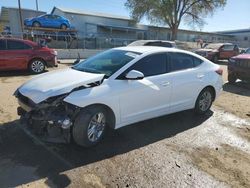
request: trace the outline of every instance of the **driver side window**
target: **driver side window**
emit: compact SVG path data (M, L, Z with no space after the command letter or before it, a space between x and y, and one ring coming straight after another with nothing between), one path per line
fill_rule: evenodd
M127 73L132 70L136 70L141 72L145 75L143 76L146 77L163 74L168 72L167 59L167 54L165 53L161 53L157 54L153 54L143 58L137 62L125 71L122 75L123 76L119 76L118 79L124 78Z
M223 51L233 51L234 50L234 46L232 45L224 45L222 48Z

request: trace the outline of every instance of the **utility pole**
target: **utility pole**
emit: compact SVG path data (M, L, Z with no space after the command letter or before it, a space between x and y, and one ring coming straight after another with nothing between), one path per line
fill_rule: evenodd
M36 11L38 11L38 0L36 0Z
M22 34L22 38L23 36L24 30L23 26L23 22L21 8L21 4L20 0L18 0L19 13L20 23Z

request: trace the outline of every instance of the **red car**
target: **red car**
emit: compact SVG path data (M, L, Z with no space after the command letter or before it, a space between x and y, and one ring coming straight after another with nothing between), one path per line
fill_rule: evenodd
M8 38L0 38L0 71L11 70L28 70L35 74L42 73L45 69L45 67L52 67L57 66L57 54L55 50L45 47L43 47L40 45L31 41L27 40Z
M239 54L239 50L238 46L231 43L213 43L209 44L202 49L199 49L194 52L214 62L215 63L219 60L224 59L228 59Z
M228 79L229 83L233 83L238 79L240 79L244 81L250 81L250 48L246 50L244 54L241 54L237 56L235 56L229 59L228 68Z

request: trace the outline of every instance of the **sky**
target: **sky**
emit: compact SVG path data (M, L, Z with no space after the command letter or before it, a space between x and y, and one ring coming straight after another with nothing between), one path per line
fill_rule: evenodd
M250 28L250 0L227 0L227 5L222 9L217 9L213 16L209 15L205 18L206 25L200 30L206 32L215 31L219 31L239 29L243 29ZM45 11L49 13L54 6L73 9L90 11L106 13L123 16L128 16L129 18L130 13L123 4L127 1L125 0L38 0L39 10ZM36 9L36 0L21 0L21 4L22 8ZM18 7L18 0L0 0L0 6L13 7ZM179 28L192 30L193 28L184 23L183 22ZM143 24L149 24L154 25L153 23L149 23L145 18L140 22Z

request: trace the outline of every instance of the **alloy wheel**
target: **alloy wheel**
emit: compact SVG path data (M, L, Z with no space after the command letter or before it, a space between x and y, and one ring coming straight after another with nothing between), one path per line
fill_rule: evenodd
M97 142L95 141L99 140L103 133L106 123L106 121L104 113L100 112L96 114L92 117L88 126L87 132L89 141L93 142Z
M36 73L40 73L44 71L45 67L44 63L40 60L36 60L32 62L31 66L31 70Z
M209 91L205 91L201 96L199 102L199 106L200 110L204 112L208 110L211 105L212 101L212 95Z

